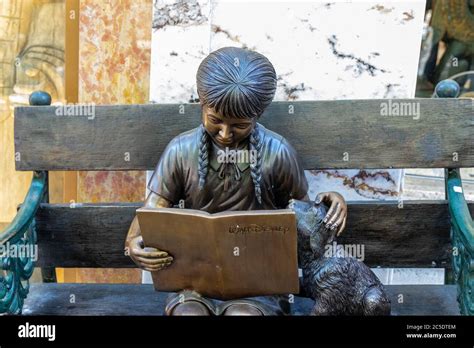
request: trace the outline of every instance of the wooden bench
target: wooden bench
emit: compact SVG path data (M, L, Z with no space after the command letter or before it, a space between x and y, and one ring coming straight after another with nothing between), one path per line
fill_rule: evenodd
M446 269L446 285L417 285L387 286L392 302L392 315L474 314L474 226L471 217L474 204L465 202L458 168L474 166L473 100L453 98L456 94L451 84L447 82L438 88L438 94L446 98L393 100L392 103L418 103L420 112L418 121L408 116L381 116L381 107L386 100L301 101L272 103L260 120L263 125L285 136L296 149L306 169L367 168L446 168L446 201L389 201L349 202L348 225L339 243L363 244L365 248L365 263L372 267L437 267ZM48 204L48 171L81 170L152 170L168 142L176 135L200 124L200 104L165 104L161 105L130 105L96 106L94 118L83 116L56 116L56 106L41 106L19 107L15 109L15 135L16 169L22 171L35 171L31 187L14 221L0 233L0 244L38 244L39 256L36 266L43 268L44 274L53 274L54 267L130 268L135 266L124 253L124 239L136 210L143 203L65 204ZM21 313L24 304L23 314L162 315L165 294L154 292L151 285L69 284L46 283L27 285L34 265L30 260L3 257L0 261L6 275L0 277L0 313ZM297 297L293 308L295 314L307 314L312 302L308 299ZM33 104L49 104L44 95L38 94L32 98ZM75 304L69 301L71 293L76 296Z

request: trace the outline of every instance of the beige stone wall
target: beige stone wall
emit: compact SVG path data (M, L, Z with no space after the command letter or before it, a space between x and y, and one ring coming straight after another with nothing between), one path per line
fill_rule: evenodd
M15 172L13 130L13 106L27 104L29 93L40 89L45 90L52 95L54 101L62 100L64 96L64 20L64 1L44 0L40 1L28 0L1 0L0 5L0 207L0 222L5 223L9 222L14 218L18 204L22 203L31 181L31 172ZM54 22L50 18L58 18Z
M81 0L80 4L79 69L79 102L102 104L132 104L147 103L149 99L149 76L150 72L152 0L125 0L121 1ZM78 202L134 202L143 201L145 197L145 172L92 172L78 172L77 196ZM124 270L103 269L99 270L80 269L75 272L75 282L141 282L141 273L138 269Z

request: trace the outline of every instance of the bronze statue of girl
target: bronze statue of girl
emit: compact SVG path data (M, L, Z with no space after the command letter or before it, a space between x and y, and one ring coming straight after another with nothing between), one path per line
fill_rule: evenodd
M233 47L225 47L213 52L202 61L197 71L197 89L202 109L202 125L179 135L172 140L164 151L148 186L151 192L144 205L150 207L170 207L184 201L184 208L204 210L210 213L233 210L282 209L286 208L290 199L308 200L308 184L294 148L281 136L265 128L257 121L274 97L277 84L277 77L273 66L269 60L261 54L245 49ZM173 263L172 250L164 251L144 247L136 218L130 228L126 242L131 258L140 268L150 271L157 271ZM288 307L285 296L262 296L253 298L223 302L223 315L263 315L288 314ZM221 301L204 298L195 292L186 291L170 298L166 310L168 315L211 315L213 305ZM324 221L329 228L342 232L346 224L347 207L343 197L335 192L319 193L316 200L326 202L330 207ZM250 151L249 161L221 161L218 156L227 148L240 151Z

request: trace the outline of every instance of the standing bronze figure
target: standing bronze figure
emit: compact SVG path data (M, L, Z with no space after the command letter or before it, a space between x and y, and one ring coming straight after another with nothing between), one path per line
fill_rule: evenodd
M202 110L202 123L199 127L178 135L169 144L163 153L148 186L151 192L144 205L151 207L171 207L184 201L184 208L203 210L212 213L231 210L285 209L291 199L308 201L308 186L303 169L293 148L283 137L262 126L257 121L274 97L277 84L277 77L273 66L264 55L249 50L233 47L225 47L213 52L202 61L197 72L197 88ZM266 296L223 302L205 298L193 291L185 291L170 298L166 310L167 315L265 315L288 314L289 308L287 296ZM150 271L158 271L173 263L172 250L163 251L144 247L136 218L130 228L126 242L131 258L140 268ZM327 203L330 209L324 219L325 227L338 234L342 232L346 224L347 207L343 197L334 191L318 194L317 201ZM219 155L226 149L251 153L247 162L219 161ZM219 313L212 312L217 305L221 309Z

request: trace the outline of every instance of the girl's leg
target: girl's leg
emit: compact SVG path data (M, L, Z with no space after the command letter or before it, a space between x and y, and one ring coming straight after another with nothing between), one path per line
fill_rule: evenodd
M169 296L165 310L166 315L171 316L207 316L214 315L214 303L210 300L203 297L197 292L188 290L185 290L178 293L175 293Z
M264 314L258 309L254 306L246 304L234 304L229 306L228 306L222 315L227 316L263 316Z
M192 301L188 302L186 302L179 304L175 307L174 308L171 313L172 316L210 316L210 313L208 309L202 304L198 302Z

